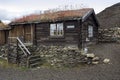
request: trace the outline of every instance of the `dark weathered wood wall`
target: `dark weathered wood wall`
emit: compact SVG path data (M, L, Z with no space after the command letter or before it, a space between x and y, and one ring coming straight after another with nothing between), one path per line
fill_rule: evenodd
M78 45L79 42L78 41L80 37L78 32L79 28L79 25L77 24L79 24L77 20L73 21L66 21L65 24L65 39L67 44L73 44ZM66 27L70 25L75 25L75 28L68 28Z
M14 37L22 37L24 34L24 29L22 25L15 25L17 26L12 26L12 28L9 32L9 40L7 41L12 42L16 42L16 38Z
M23 37L24 41L27 42L31 42L32 44L33 40L34 32L33 34L34 30L34 25L32 24L23 24L25 25L21 24L20 25L16 25L12 26L12 28L9 32L9 37ZM11 41L14 42L15 40L11 38Z
M85 44L86 43L86 39L87 37L90 41L87 43L96 43L98 39L98 26L97 26L95 21L93 17L94 17L93 14L92 15L88 17L86 21L82 23L82 43ZM91 38L88 37L88 27L89 25L93 26L93 37Z
M74 45L82 47L83 44L87 42L85 41L88 36L88 25L92 25L94 29L93 28L94 32L94 34L93 38L90 38L90 42L95 42L97 41L98 33L98 26L96 26L96 22L95 21L93 13L92 15L91 15L83 22L80 21L82 20L66 20L65 22L65 20L57 22L46 22L30 24L22 24L14 26L13 27L11 31L10 29L9 37L16 37L23 36L26 43L27 42L32 42L37 44L38 45ZM50 24L53 23L63 23L64 27L64 35L63 37L59 37L55 38L54 36L54 38L50 36ZM68 28L66 27L70 25L74 25L76 27L72 28Z
M55 45L53 44L58 45L67 45L72 44L73 46L73 44L77 45L78 43L78 39L77 26L77 24L78 26L77 21L62 21L64 22L60 22L58 23L63 23L64 27L64 36L59 38L60 37L55 38L51 37L50 34L50 24L52 23L44 23L36 24L36 38L37 42L36 40L37 44L43 44L52 45L50 44ZM75 28L69 29L68 30L67 25L75 25Z
M5 44L5 31L4 30L0 30L0 45L3 44Z

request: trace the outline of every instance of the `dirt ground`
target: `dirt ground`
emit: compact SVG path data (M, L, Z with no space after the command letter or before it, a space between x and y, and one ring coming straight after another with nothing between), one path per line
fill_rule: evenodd
M102 44L99 44L95 46L92 46L93 52L97 55L104 58L109 58L110 60L110 64L104 64L102 63L97 65L93 65L87 66L83 68L64 69L52 69L44 68L36 69L22 70L10 68L4 68L0 67L0 80L120 80L120 44L114 43L106 43Z

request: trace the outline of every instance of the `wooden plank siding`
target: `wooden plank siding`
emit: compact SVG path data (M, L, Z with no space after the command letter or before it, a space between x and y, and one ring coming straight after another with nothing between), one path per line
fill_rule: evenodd
M8 39L9 30L0 30L0 45L6 44L7 43Z
M79 37L78 32L79 29L77 20L73 21L66 21L65 24L65 39L67 44L71 44L74 45L72 44L78 45L78 41ZM76 27L74 28L68 28L66 27L70 25L74 25Z
M96 26L96 24L94 20L93 15L92 15L88 17L86 21L82 23L82 31L81 29L82 33L81 31L82 37L82 42L84 45L82 46L85 46L85 44L87 45L88 44L92 44L97 43L98 35L98 26ZM93 26L93 37L91 38L88 37L88 27L89 25ZM87 44L86 43L86 38L88 38L90 40Z
M36 24L36 38L37 42L36 40L37 44L41 44L54 45L71 45L69 44L74 45L78 45L78 31L77 33L78 27L78 23L75 19L75 21L70 21L56 22L57 23L63 23L64 29L64 35L61 39L61 37L54 38L50 36L50 24L52 23L44 23ZM69 25L73 25L76 27L74 28L68 29L67 26Z
M9 32L9 41L10 43L14 43L15 42L16 44L16 38L14 37L23 37L24 33L24 27L23 29L22 25L15 25L17 26L12 26L12 28Z
M12 26L12 28L9 32L9 37L23 37L24 42L28 43L27 42L33 43L34 29L34 25L30 24L23 24L25 25L20 25ZM11 41L13 40L10 41L14 42L16 40Z
M68 45L77 46L80 48L84 48L86 43L88 43L86 40L87 37L89 40L89 43L93 42L94 43L95 41L95 43L97 42L98 32L98 27L99 25L95 17L93 10L88 14L88 13L84 16L83 17L79 17L71 19L59 19L55 21L51 21L53 20L42 22L42 21L26 23L26 22L16 24L16 23L12 25L11 24L12 29L10 31L9 37L18 37L22 36L24 37L24 41L26 42L30 42L39 46L40 45L61 45L66 46L64 45L70 46ZM54 36L50 36L50 24L54 24L52 23L63 23L64 36L60 37ZM93 27L93 37L88 37L88 25L92 25ZM69 28L68 29L68 25L70 27L71 25L73 26L74 24L74 28Z
M5 44L6 40L5 42L5 31L1 30L0 31L0 45Z

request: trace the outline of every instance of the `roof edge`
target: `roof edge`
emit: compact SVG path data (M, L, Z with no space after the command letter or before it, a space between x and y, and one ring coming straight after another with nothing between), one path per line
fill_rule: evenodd
M93 12L94 14L94 9L92 7L92 10L88 11L82 18L82 22L84 22Z
M101 26L100 25L96 16L95 13L94 9L92 7L92 10L91 10L82 17L82 22L84 22L92 13L94 16L94 18L96 21L97 26Z
M54 22L65 21L78 20L82 19L82 17L79 17L75 18L63 19L52 21L37 21L31 22L33 21L29 22L25 22L13 23L8 24L11 25L16 25L25 24L29 24L42 23L48 23L46 22L50 23L48 22Z

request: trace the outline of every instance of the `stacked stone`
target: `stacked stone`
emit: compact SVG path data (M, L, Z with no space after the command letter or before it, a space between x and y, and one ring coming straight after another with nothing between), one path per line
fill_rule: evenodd
M27 47L34 57L34 55L40 55L41 59L42 62L40 63L51 65L49 66L62 67L62 66L65 67L63 66L69 67L73 67L79 65L81 63L93 64L97 64L99 60L99 58L95 58L97 57L93 54L87 54L89 53L82 54L85 53L77 48L79 47L75 47L69 46L70 47L62 46L46 46L43 45L39 46L27 46ZM27 66L27 62L28 56L25 56L21 50L16 48L18 47L17 46L11 45L9 46L8 61L11 63L16 63L14 64L18 63L21 66Z
M71 47L61 46L48 46L42 45L40 46L30 46L26 47L28 48L31 53L32 51L32 55L40 55L41 61L40 63L46 64L50 66L57 67L75 67L81 64L81 63L86 64L96 64L100 63L102 59L96 56L95 54L91 53L84 53L84 51L83 50L79 50L78 47L73 47L69 46ZM27 66L27 57L22 55L19 59L20 59L20 65L25 66ZM23 52L18 52L21 53Z
M5 46L0 46L0 56L4 58L8 57L7 56L8 49L8 45L3 45Z
M81 55L81 51L76 47L70 47L56 46L39 46L39 49L35 49L37 50L36 53L41 55L41 58L47 62L45 63L47 63L52 66L56 66L59 67L63 66L67 66L71 67L76 66L80 63L83 62L83 61L85 57L84 55Z
M104 29L99 29L99 42L116 42L120 40L120 28L114 27L116 28Z
M11 63L17 64L15 63L19 62L17 60L18 57L17 52L17 47L13 45L9 45L7 59L8 57L8 62Z
M18 48L18 50L16 45L12 45L12 44L8 46L10 47L6 49L8 49L8 51L7 55L8 53L7 58L9 63L18 64L21 66L26 66L27 64L27 56L23 55L25 54Z

